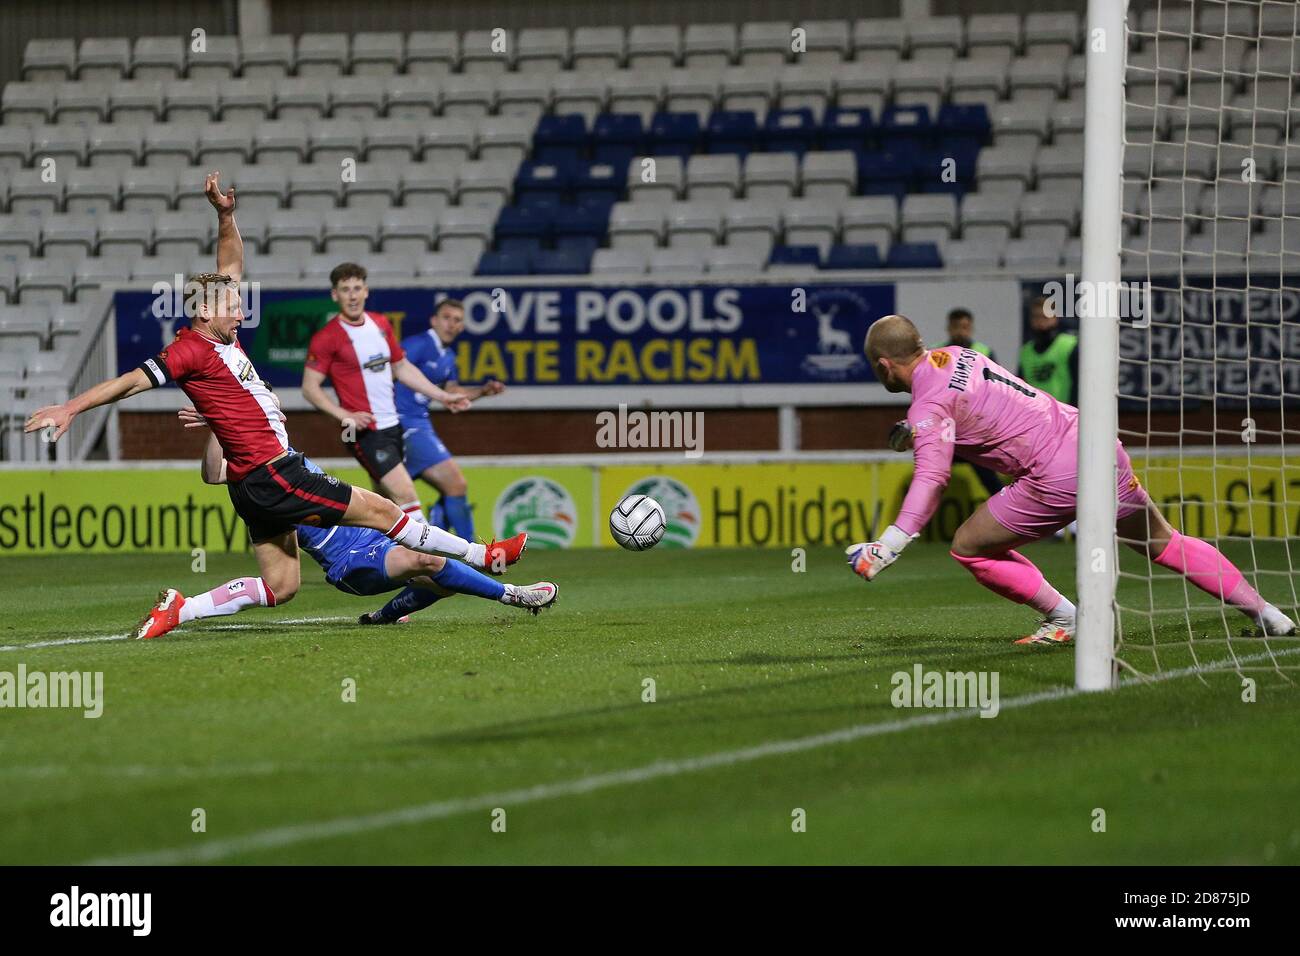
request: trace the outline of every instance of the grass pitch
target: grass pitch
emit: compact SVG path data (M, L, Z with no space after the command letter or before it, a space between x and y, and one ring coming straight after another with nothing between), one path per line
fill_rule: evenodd
M811 551L805 573L794 573L786 551L529 552L510 579L559 581L560 603L538 618L465 596L443 601L403 627L359 628L355 616L379 602L340 594L304 561L304 588L292 604L187 626L160 641L104 640L127 631L163 584L197 592L252 569L250 557L213 556L204 575L191 574L188 555L3 559L0 671L103 671L105 712L96 720L72 710L0 709L0 863L144 862L461 864L1300 863L1299 691L1280 672L1257 672L1257 701L1244 703L1238 674L1185 677L1100 695L1050 695L1072 684L1073 649L1014 648L1009 641L1034 625L1032 612L989 596L938 547L917 544L872 586L853 578L835 551ZM1002 711L994 720L950 710L895 709L890 677L917 664L931 671L997 671ZM1073 592L1073 547L1043 544L1028 551L1054 581ZM1181 618L1157 628L1164 668L1186 665ZM1181 585L1162 584L1158 595L1171 606L1182 599ZM1220 617L1207 601L1196 610L1213 629ZM1145 599L1145 584L1125 582L1125 595ZM356 682L356 703L341 699L348 678ZM1262 642L1236 642L1238 655L1262 649ZM196 808L206 816L206 832L192 830ZM655 682L655 702L643 702L646 678ZM796 809L804 811L806 833L792 829Z

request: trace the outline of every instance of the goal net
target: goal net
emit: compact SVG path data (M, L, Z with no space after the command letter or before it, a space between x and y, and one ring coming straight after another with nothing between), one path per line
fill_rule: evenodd
M1290 457L1300 433L1300 99L1295 87L1300 68L1300 4L1288 0L1133 0L1127 12L1121 266L1129 293L1120 300L1118 431L1147 490L1176 529L1216 544L1266 599L1294 617L1300 576L1300 465ZM1121 677L1188 669L1194 673L1267 671L1294 683L1300 652L1296 639L1258 639L1248 618L1131 551L1118 540L1115 658Z

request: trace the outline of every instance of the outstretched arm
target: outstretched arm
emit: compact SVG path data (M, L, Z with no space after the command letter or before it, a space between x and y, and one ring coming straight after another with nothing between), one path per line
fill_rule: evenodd
M25 425L24 431L28 433L49 427L56 428L51 439L56 440L66 433L74 416L92 408L116 402L152 388L154 383L141 368L136 368L118 377L101 383L62 404L43 407L32 413Z
M243 243L234 216L236 201L233 185L223 194L219 186L219 173L214 171L207 176L205 183L205 193L209 201L217 211L218 221L217 250L217 271L222 274L229 275L234 282L239 282L242 276L244 265Z
M471 399L466 393L452 394L433 384L415 365L404 358L394 363L392 367L395 379L413 390L441 403L453 412L462 411L469 407Z
M453 395L463 395L469 398L471 402L483 398L500 394L507 388L504 384L496 380L489 380L478 386L466 387L454 381L447 382L443 387L445 391Z

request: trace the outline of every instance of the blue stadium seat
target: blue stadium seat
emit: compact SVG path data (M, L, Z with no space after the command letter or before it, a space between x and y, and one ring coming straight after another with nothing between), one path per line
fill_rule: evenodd
M846 245L838 244L832 247L822 266L823 270L859 270L883 268L883 262L876 245Z
M548 198L554 201L550 204L562 203L572 185L573 173L570 163L554 162L526 162L521 165L514 184L515 200L519 205L532 205L534 200Z
M521 236L513 236L511 237L499 238L496 242L496 247L498 251L516 254L529 257L544 250L544 243L539 237Z
M488 251L483 253L479 261L475 274L483 276L527 275L531 273L528 254L496 251Z
M779 245L774 247L769 258L768 265L807 265L815 268L820 266L820 252L817 246L809 245L799 245L795 246Z
M645 128L640 114L602 113L594 121L591 137L594 161L598 163L610 163L625 168L632 158L643 153L645 148Z
M573 192L575 201L580 204L597 203L611 203L621 199L625 188L627 172L627 163L598 161L578 167L573 180Z
M500 211L495 225L494 236L497 241L497 248L502 251L522 248L542 248L552 233L552 224L554 212L550 209L533 206L507 206ZM532 240L525 242L515 240Z
M608 231L611 203L592 201L577 206L563 207L555 217L553 231L557 239L557 246L564 237L587 237L599 241L605 237Z
M535 254L532 260L532 270L535 275L586 275L590 270L591 261L595 247L573 246Z
M925 150L935 146L935 128L931 122L929 111L925 106L895 106L885 110L881 120L878 134L881 148L887 151Z
M867 150L874 149L876 145L876 128L871 110L867 109L832 108L828 110L821 127L821 138L822 148L829 150Z
M886 268L903 269L942 268L943 262L937 246L933 243L899 243L892 246L885 264Z
M983 104L949 104L941 108L938 117L937 124L939 131L941 148L949 152L961 150L976 150L989 143L991 134L991 123L987 109Z
M762 139L766 150L776 152L780 151L793 152L801 155L808 150L816 148L820 132L812 110L807 108L775 110L768 113L764 126Z
M538 163L575 163L586 157L590 138L584 117L580 114L568 114L559 116L547 115L540 117L533 138L533 156Z
M974 187L978 152L978 148L973 148L965 143L950 149L939 149L917 154L914 158L913 178L911 186L912 191L928 193L947 193L955 195L959 201L966 192ZM948 178L948 163L952 162L952 177Z
M710 116L707 128L706 152L713 154L736 154L743 158L758 146L759 130L757 119L754 113L748 110L733 111L715 110Z
M884 151L870 151L857 154L860 192L865 195L893 195L900 199L907 192L914 175L914 166L911 155Z
M678 156L684 161L697 151L702 138L702 134L699 117L694 113L660 112L654 115L646 137L645 150L647 155L659 157L666 156Z

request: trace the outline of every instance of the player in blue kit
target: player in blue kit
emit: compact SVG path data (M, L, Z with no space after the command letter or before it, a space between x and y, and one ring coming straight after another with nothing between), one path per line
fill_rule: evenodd
M559 588L548 581L524 586L502 583L455 559L418 552L400 545L374 529L341 525L327 528L302 524L295 526L297 544L323 568L328 583L346 593L365 596L401 591L380 609L360 615L359 624L368 625L403 622L408 615L455 594L468 594L537 613L555 603ZM192 620L232 614L258 603L249 597L259 587L258 578L240 578L190 598L171 588L141 625L162 614L170 617L168 630ZM227 465L222 447L214 435L210 434L201 463L202 480L210 484L226 483ZM192 406L178 413L186 427L206 427L207 423ZM323 470L304 457L304 466L313 473L323 474Z
M443 498L429 508L429 519L435 526L453 528L458 536L474 540L473 520L466 497L467 484L459 465L437 435L429 418L429 398L396 381L394 397L404 441L406 470L413 477L420 477L437 489ZM501 393L506 387L492 379L479 386L463 387L456 380L458 372L452 344L464 330L464 310L459 300L445 299L437 305L428 331L404 339L401 344L408 360L431 381L447 392L468 396L471 401Z

